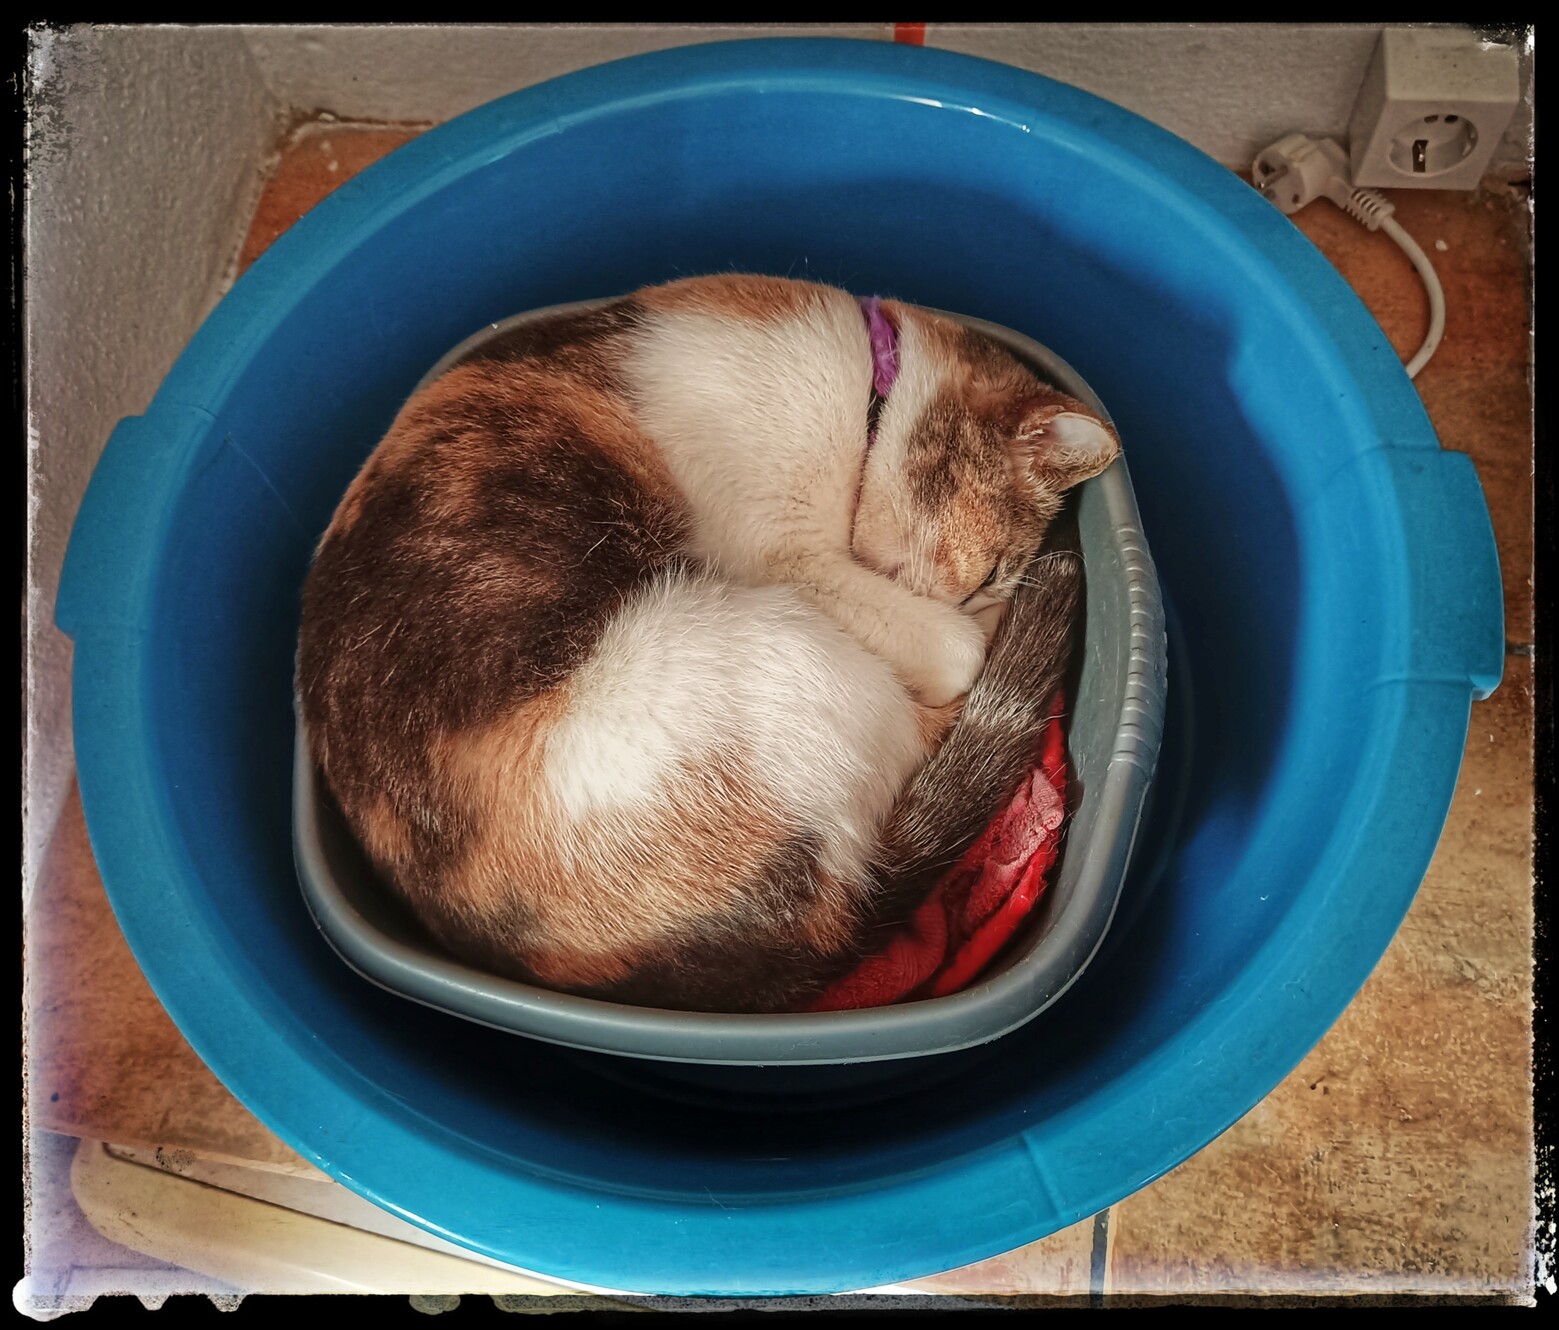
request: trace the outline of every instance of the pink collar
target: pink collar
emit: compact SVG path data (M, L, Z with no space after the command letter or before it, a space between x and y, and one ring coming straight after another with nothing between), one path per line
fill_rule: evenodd
M882 310L880 297L861 298L859 302L867 322L873 359L873 393L868 414L868 447L874 441L878 419L886 397L895 383L899 370L897 331Z
M871 391L886 399L898 374L898 332L882 310L882 301L875 295L861 300L861 311L867 318L867 329L871 335Z
M882 310L880 297L861 298L860 304L867 321L872 349L874 369L873 389L878 396L886 397L895 382L899 368L896 330Z

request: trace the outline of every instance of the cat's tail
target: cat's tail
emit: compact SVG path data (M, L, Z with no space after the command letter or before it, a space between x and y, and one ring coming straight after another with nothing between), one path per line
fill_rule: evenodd
M1036 760L1038 741L1061 685L1066 681L1078 639L1084 568L1073 520L1057 521L1043 549L1032 560L998 630L985 665L941 747L908 784L879 839L875 929L887 930L906 920L1002 808Z
M1030 564L1000 626L983 669L940 748L909 783L881 833L862 910L863 932L843 951L824 950L796 940L796 917L734 915L702 922L698 935L667 946L627 977L602 988L576 990L605 1000L676 1009L731 1012L805 1011L821 992L889 939L988 824L1036 761L1039 737L1073 661L1082 583L1082 560L1072 525L1065 516L1053 526L1046 545ZM769 879L774 901L805 902L817 888L816 846L797 844L784 862L773 865Z

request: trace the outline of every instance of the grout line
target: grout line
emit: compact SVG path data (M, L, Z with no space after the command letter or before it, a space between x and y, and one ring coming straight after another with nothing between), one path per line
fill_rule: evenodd
M1109 1208L1098 1212L1094 1218L1091 1257L1090 1262L1089 1307L1103 1307L1105 1295L1104 1289L1109 1241Z

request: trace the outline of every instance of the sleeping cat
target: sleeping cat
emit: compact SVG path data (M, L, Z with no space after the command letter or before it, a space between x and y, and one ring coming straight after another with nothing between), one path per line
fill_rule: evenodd
M1075 553L1036 554L1067 489L1104 469L1119 451L1115 434L1083 405L1043 384L988 338L915 307L789 279L723 276L686 279L514 329L482 343L413 397L348 490L321 543L304 590L298 685L313 756L371 862L449 951L484 969L557 989L641 1005L732 1012L795 1010L854 964L976 836L1028 767L1070 644L1081 570Z

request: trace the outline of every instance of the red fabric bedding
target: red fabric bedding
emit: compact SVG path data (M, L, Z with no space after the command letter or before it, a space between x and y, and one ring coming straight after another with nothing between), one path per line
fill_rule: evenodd
M869 1007L954 993L973 981L1018 928L1045 891L1058 850L1065 813L1067 769L1061 697L1040 739L1038 761L1008 803L883 951L864 959L855 969L834 983L809 1009L816 1011Z

